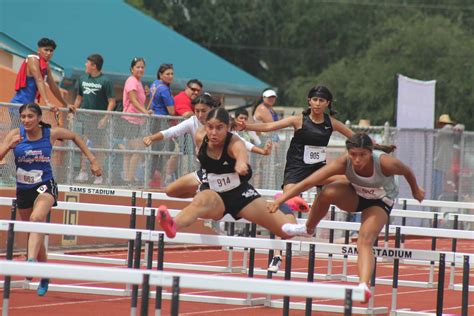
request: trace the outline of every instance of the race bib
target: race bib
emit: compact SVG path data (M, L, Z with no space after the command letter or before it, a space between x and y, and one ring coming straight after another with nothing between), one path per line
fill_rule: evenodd
M239 186L241 182L240 183L240 178L238 174L234 172L235 173L218 174L210 173L207 175L210 188L214 191L217 192L225 192L233 189Z
M303 156L304 163L309 164L314 164L318 163L323 162L326 160L326 147L315 146L305 145L304 150L304 158Z
M354 188L357 194L358 195L367 199L381 199L386 196L386 194L385 190L381 187L382 188L365 187L352 183L352 185Z
M18 183L27 184L32 184L41 183L42 181L43 170L35 170L27 171L21 168L17 168L17 181Z

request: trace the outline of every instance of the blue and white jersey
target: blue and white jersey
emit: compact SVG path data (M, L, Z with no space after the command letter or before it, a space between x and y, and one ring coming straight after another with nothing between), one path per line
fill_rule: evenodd
M28 140L24 127L21 124L20 129L20 134L23 139L14 149L15 162L16 166L17 185L17 189L31 189L52 179L53 177L51 162L52 146L50 138L50 128L42 127L42 136L40 139L33 141Z

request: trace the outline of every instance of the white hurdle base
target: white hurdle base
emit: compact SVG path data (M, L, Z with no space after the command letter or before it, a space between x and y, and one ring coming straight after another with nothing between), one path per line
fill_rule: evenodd
M401 310L392 311L390 312L390 316L432 316L437 314L435 313L421 312L417 312L409 310L405 310L401 309Z
M183 293L179 293L179 300L181 301L216 304L234 305L245 306L255 306L264 305L265 297L253 298L250 299L246 298L240 298L219 296L203 295L196 295ZM172 296L172 293L163 290L162 295L163 299L171 300ZM154 299L156 295L154 291L150 291L150 298Z
M125 296L123 297L131 296L131 290L121 289L119 288L101 287L83 286L58 284L50 283L48 288L48 292L76 293L96 295L115 296ZM36 291L38 286L39 282L25 282L23 288L27 290L32 290Z
M29 282L25 280L18 280L12 281L14 280L10 281L10 288L23 288L24 286L24 282ZM0 288L4 288L4 281L0 281Z
M128 260L124 259L116 259L112 258L98 257L78 255L74 255L58 253L48 253L48 260L57 260L77 262L83 262L115 265L126 266Z
M451 288L457 291L462 291L463 286L461 285L463 284L453 284L455 285ZM474 292L474 285L469 285L468 288L468 292Z
M48 292L77 293L95 295L99 295L123 297L131 297L131 290L115 288L71 285L58 284L50 283L49 285ZM205 295L197 295L182 293L180 293L180 301L199 302L203 303L222 304L228 305L251 306L264 305L266 298L264 297L250 298L252 299L244 298ZM22 281L21 285L18 287L28 290L36 291L39 283L37 282L28 282ZM170 292L163 290L161 298L171 300L172 296ZM155 298L156 292L151 290L149 297L153 299ZM141 289L139 289L138 295L141 296Z
M365 308L363 307L352 307L352 314L371 315L387 315L389 312L389 308L385 307ZM321 304L312 304L312 309L313 313L316 312L326 312L337 313L344 314L344 307L342 304L341 306ZM295 310L305 310L306 306L304 302L290 302L290 309ZM272 300L265 306L276 308L283 308L283 300Z
M339 280L352 283L359 283L359 277L354 275L347 275L347 276L340 274L326 275L328 274L316 274L315 272L314 277L315 280ZM432 283L421 281L399 280L398 281L399 286L413 287L420 288L437 288L437 282ZM291 278L300 279L307 279L307 273L303 272L297 272L291 271ZM388 279L376 278L376 285L384 285L391 286L393 282L392 283L392 279ZM254 269L254 275L267 275L267 270L263 269ZM280 274L277 274L277 276L284 276L284 270L282 270Z

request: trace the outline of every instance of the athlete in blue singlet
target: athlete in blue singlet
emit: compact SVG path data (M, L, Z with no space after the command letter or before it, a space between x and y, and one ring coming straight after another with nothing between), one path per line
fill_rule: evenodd
M57 197L57 187L53 175L51 161L52 144L57 140L73 140L90 161L92 173L99 177L102 172L101 167L80 136L64 128L53 128L48 124L41 121L42 115L42 110L36 103L30 103L20 107L19 111L21 124L19 128L14 129L8 133L0 147L0 160L4 158L11 149L15 156L17 187L16 193L17 205L21 217L23 221L44 222L52 207L56 205ZM28 240L28 261L47 261L43 240L43 234L31 233ZM37 292L41 296L45 295L48 289L49 279L41 279Z

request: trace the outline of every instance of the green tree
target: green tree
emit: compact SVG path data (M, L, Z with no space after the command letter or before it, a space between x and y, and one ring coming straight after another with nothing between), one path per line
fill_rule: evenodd
M449 113L459 121L470 126L474 126L473 108L471 104L474 96L471 87L474 77L471 53L474 48L474 41L458 24L440 16L425 16L420 12L409 20L399 17L391 18L378 28L380 40L374 41L364 54L356 58L344 58L329 67L317 76L300 77L289 86L288 93L293 97L289 99L292 104L305 104L304 96L310 86L317 82L326 83L335 93L337 101L335 105L340 111L339 119L355 121L361 118L369 118L374 124L382 124L386 121L393 123L396 95L395 75L398 73L421 80L436 80L436 114Z
M305 96L310 87L318 83L327 84L336 94L335 106L339 109L341 120L368 117L376 124L393 120L396 98L394 77L398 73L422 80L437 79L436 102L436 114L447 112L470 129L474 129L472 76L472 38L474 27L474 6L471 0L417 0L411 1L399 0L208 0L128 0L131 4L182 34L280 90L279 104L306 106Z

